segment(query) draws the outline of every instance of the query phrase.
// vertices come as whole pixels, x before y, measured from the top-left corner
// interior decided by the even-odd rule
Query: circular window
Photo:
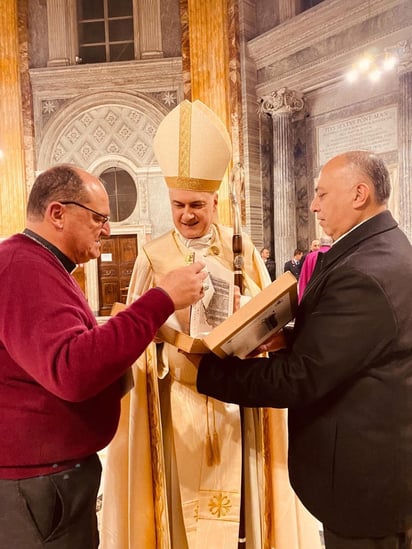
[[[109,196],[110,206],[110,218],[112,222],[118,222],[123,221],[131,215],[135,208],[137,200],[137,190],[133,179],[129,173],[120,168],[114,167],[105,170],[100,176],[103,183]]]

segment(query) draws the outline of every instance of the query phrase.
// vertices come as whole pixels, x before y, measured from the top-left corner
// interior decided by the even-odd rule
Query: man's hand
[[[204,296],[203,282],[207,276],[207,271],[204,270],[205,264],[203,261],[196,261],[195,263],[169,272],[162,278],[157,286],[163,289],[169,295],[173,302],[176,310],[185,308],[195,303]]]
[[[249,354],[248,357],[253,357],[263,353],[276,351],[287,347],[286,340],[282,329],[273,335],[256,349]]]

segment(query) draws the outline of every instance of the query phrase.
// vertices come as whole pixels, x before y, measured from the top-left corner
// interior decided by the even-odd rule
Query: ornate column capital
[[[412,42],[409,40],[404,40],[398,44],[397,48],[397,52],[399,59],[398,69],[398,73],[401,74],[408,72],[412,72]]]
[[[268,114],[273,117],[282,114],[293,114],[302,110],[305,104],[302,95],[298,92],[284,87],[273,92],[269,95],[263,96],[259,99],[259,113],[263,113]]]

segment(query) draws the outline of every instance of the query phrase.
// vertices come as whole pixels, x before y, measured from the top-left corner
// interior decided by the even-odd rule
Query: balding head
[[[387,204],[391,190],[390,176],[386,166],[382,159],[372,153],[365,151],[351,151],[342,155],[343,160],[347,163],[348,167],[353,167],[368,180],[373,187],[374,191],[374,197],[377,204]]]
[[[61,164],[48,169],[41,173],[36,179],[30,193],[27,206],[27,218],[30,220],[42,220],[50,202],[55,201],[60,202],[67,201],[88,202],[88,192],[83,181],[83,176],[86,172],[74,166],[67,164]]]
[[[389,174],[383,161],[375,155],[366,151],[352,151],[334,157],[325,165],[321,171],[314,198],[311,205],[311,210],[317,214],[317,218],[324,231],[335,240],[363,221],[385,210],[390,193],[390,183]]]
[[[27,228],[33,231],[55,246],[75,263],[83,263],[100,255],[101,243],[101,237],[108,237],[110,233],[109,217],[110,211],[109,198],[103,183],[94,175],[78,167],[64,164],[55,166],[45,171],[38,176],[30,193],[27,208]]]

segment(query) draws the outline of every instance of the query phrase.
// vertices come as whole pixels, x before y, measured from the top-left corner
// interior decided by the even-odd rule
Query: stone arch
[[[163,105],[147,96],[125,92],[112,92],[97,93],[77,98],[65,104],[45,127],[38,155],[38,171],[59,163],[72,163],[87,170],[96,163],[98,158],[103,159],[111,156],[124,157],[130,165],[135,167],[137,172],[139,168],[157,165],[152,148],[154,134],[159,124],[167,112]]]

